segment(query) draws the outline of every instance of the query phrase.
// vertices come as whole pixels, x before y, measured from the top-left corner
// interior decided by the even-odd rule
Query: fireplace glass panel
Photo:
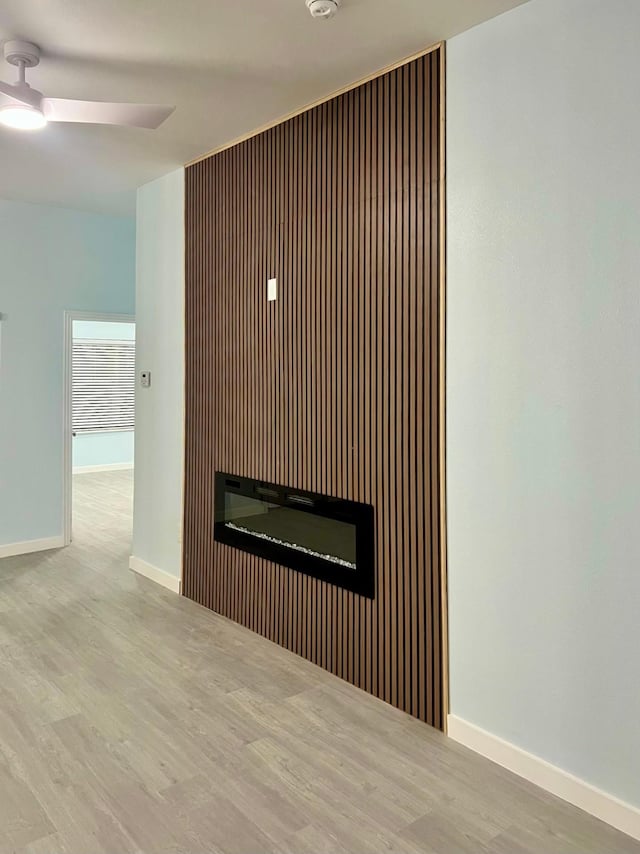
[[[238,495],[231,492],[225,492],[225,526],[233,530],[333,562],[354,571],[356,570],[356,528],[355,524],[313,514],[290,505],[284,506],[265,499]]]
[[[374,515],[372,506],[328,496],[296,490],[282,486],[216,472],[214,535],[216,540],[372,598],[375,590],[374,541]]]

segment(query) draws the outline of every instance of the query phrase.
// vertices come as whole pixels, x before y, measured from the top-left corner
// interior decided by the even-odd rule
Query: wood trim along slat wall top
[[[251,130],[196,157],[186,163],[184,168],[187,168],[236,146],[275,127],[282,125],[291,120],[347,93],[363,86],[367,83],[397,69],[409,64],[433,52],[444,50],[446,42],[441,41],[390,64],[356,81],[339,88],[331,93],[306,104],[280,117]]]
[[[443,49],[424,54],[189,167],[186,174],[186,422],[184,591],[187,596],[244,625],[438,728],[446,725],[446,582],[443,526],[444,476],[444,240]],[[376,515],[376,597],[373,601],[213,541],[213,475],[218,470],[373,504]],[[266,302],[267,278],[278,279],[278,300]]]

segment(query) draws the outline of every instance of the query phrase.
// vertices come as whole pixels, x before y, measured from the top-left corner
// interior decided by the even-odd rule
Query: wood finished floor
[[[118,854],[122,852],[327,854],[397,852],[412,854],[610,854],[640,851],[639,844],[454,743],[428,727],[240,627],[131,573],[127,568],[130,548],[131,473],[113,472],[75,477],[74,544],[68,549],[0,561],[0,853]]]

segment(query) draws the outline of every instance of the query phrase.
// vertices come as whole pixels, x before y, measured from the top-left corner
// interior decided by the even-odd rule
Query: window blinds
[[[91,340],[73,339],[72,410],[72,428],[74,432],[81,432],[126,429],[134,429],[135,341]]]

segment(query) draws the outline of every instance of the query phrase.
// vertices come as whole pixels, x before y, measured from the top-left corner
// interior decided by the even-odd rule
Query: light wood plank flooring
[[[395,852],[438,854],[608,854],[640,851],[640,845],[578,810],[550,796],[456,744],[431,729],[259,637],[129,572],[131,481],[130,472],[76,476],[75,543],[66,550],[0,560],[0,852],[82,854],[260,852],[288,854]]]

